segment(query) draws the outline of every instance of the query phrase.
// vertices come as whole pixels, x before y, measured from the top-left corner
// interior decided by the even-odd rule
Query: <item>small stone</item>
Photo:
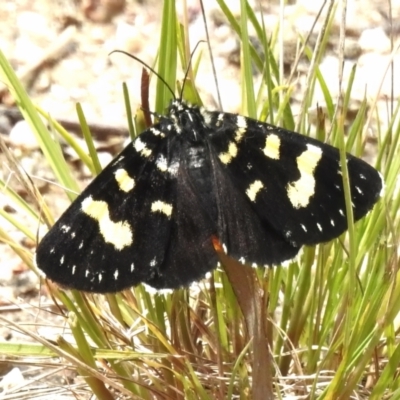
[[[13,388],[24,384],[24,377],[19,368],[14,368],[9,372],[7,373],[0,382],[0,386],[3,390],[3,394]]]
[[[390,52],[391,45],[390,44],[390,40],[382,28],[375,28],[371,29],[365,29],[361,34],[359,41],[360,48],[365,52],[387,53]]]
[[[36,137],[32,131],[30,127],[26,121],[22,120],[17,122],[11,130],[9,135],[10,141],[13,145],[20,148],[24,150],[32,150],[39,149],[39,146]]]

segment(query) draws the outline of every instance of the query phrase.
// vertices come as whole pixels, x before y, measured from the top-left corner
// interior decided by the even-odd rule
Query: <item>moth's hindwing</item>
[[[48,278],[64,286],[91,292],[114,292],[144,282],[158,289],[185,286],[200,278],[217,266],[218,260],[212,244],[215,237],[222,243],[225,252],[243,263],[273,265],[293,258],[302,245],[324,242],[340,235],[347,227],[347,220],[339,153],[336,148],[304,136],[254,120],[233,114],[204,111],[175,100],[170,105],[169,113],[137,138],[86,188],[43,239],[37,249],[36,262]],[[380,174],[361,159],[348,155],[347,162],[354,216],[357,221],[370,210],[379,197],[383,184]]]

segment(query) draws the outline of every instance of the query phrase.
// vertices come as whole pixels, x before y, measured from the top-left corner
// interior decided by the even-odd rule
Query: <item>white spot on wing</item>
[[[301,228],[306,232],[307,232],[307,230],[305,226],[306,225],[301,224]]]
[[[296,158],[297,166],[300,173],[300,178],[296,181],[289,183],[287,187],[287,193],[290,201],[294,208],[306,207],[309,203],[310,199],[315,193],[315,181],[314,172],[322,156],[322,149],[314,145],[307,144],[307,149]]]
[[[180,164],[179,161],[175,161],[171,163],[168,168],[168,172],[172,175],[170,176],[176,176],[178,172]]]
[[[118,278],[119,272],[117,268],[114,273],[114,279],[117,280]]]
[[[280,157],[280,146],[281,142],[279,137],[275,134],[271,134],[267,136],[265,146],[263,150],[263,153],[269,158],[278,160]]]
[[[127,171],[125,169],[119,168],[114,172],[115,178],[117,182],[119,187],[122,191],[127,192],[131,191],[134,187],[135,185],[135,181],[129,176]]]
[[[66,225],[62,225],[60,229],[65,233],[68,233],[71,228],[70,226]]]
[[[74,275],[76,270],[76,265],[73,265],[72,270],[72,275]]]
[[[161,131],[153,127],[149,129],[151,130],[150,131],[156,136],[165,137],[165,134]]]
[[[238,127],[242,129],[246,129],[247,127],[247,122],[246,117],[245,117],[241,115],[237,115],[237,120],[236,122]]]
[[[133,145],[136,151],[140,153],[141,155],[145,157],[149,157],[151,155],[152,151],[146,147],[145,143],[142,141],[140,137],[139,137],[134,140]]]
[[[156,165],[157,167],[160,171],[165,172],[167,171],[168,167],[166,158],[162,155],[161,155],[157,158]]]
[[[83,200],[82,205],[82,211],[89,216],[98,222],[99,226],[100,232],[105,242],[112,244],[117,250],[121,250],[125,247],[130,246],[133,242],[133,233],[130,224],[126,221],[115,222],[110,219],[110,217],[107,203],[103,201],[96,201],[90,196]]]
[[[246,191],[246,193],[249,198],[252,202],[254,202],[257,195],[262,188],[264,188],[264,187],[263,183],[259,180],[255,180],[249,187]]]
[[[151,211],[154,212],[158,212],[156,211],[163,213],[169,218],[171,217],[173,208],[171,204],[166,203],[160,200],[153,202],[151,206]]]
[[[317,225],[318,229],[322,232],[323,231],[322,227],[318,222]]]
[[[172,162],[168,167],[167,159],[162,155],[160,155],[157,159],[156,164],[157,168],[162,172],[167,172],[174,177],[177,173],[180,165],[178,161],[176,161]]]

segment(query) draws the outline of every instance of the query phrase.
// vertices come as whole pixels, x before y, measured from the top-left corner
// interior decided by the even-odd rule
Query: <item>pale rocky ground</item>
[[[124,5],[122,0],[102,0],[94,11],[89,0],[75,3],[71,0],[52,1],[48,0],[1,0],[0,5],[0,47],[28,88],[32,99],[57,120],[77,121],[75,105],[79,101],[82,105],[88,122],[120,129],[110,137],[99,134],[98,141],[103,162],[108,162],[125,140],[126,119],[122,91],[122,82],[128,82],[132,105],[140,107],[140,64],[120,54],[108,55],[112,50],[119,49],[132,53],[151,66],[156,56],[159,38],[160,14],[160,2],[153,0],[139,2],[127,1],[124,12],[118,14],[119,6]],[[391,51],[398,46],[400,0],[392,1],[394,44],[389,39],[390,27],[386,2],[365,0],[349,0],[348,4],[344,77],[344,88],[353,64],[357,64],[357,74],[353,90],[352,103],[357,111],[357,105],[365,96],[371,104],[374,98],[378,98],[377,106],[384,126],[388,117],[388,102],[392,95],[396,98],[400,95],[400,78],[397,73],[400,61],[400,53]],[[7,246],[2,244],[0,248],[0,316],[21,323],[38,319],[37,310],[28,306],[47,303],[46,297],[40,297],[38,281],[33,273],[29,271]],[[238,65],[232,63],[237,47],[235,35],[224,22],[213,1],[207,0],[205,5],[224,111],[240,112],[241,96]],[[0,113],[0,132],[24,168],[41,188],[47,200],[54,208],[56,216],[69,204],[62,190],[51,184],[46,184],[39,178],[54,179],[33,138],[23,124],[18,126]],[[294,41],[297,33],[307,34],[314,21],[322,1],[300,0],[286,7],[285,24],[285,59],[289,63],[293,57]],[[329,50],[321,64],[321,70],[329,86],[333,99],[339,95],[338,64],[339,14],[334,24]],[[206,55],[200,65],[196,85],[206,106],[216,108],[216,91],[209,61]],[[25,383],[38,372],[21,368],[11,370],[13,364],[0,364],[0,375],[7,376],[0,383],[0,391]],[[200,7],[196,1],[189,1],[190,41],[192,48],[205,36]],[[278,1],[264,1],[262,10],[268,31],[273,31],[279,16]],[[306,63],[300,62],[293,97],[294,110],[300,103],[305,82]],[[0,341],[27,341],[28,337],[14,331],[4,322],[0,322]],[[24,247],[33,253],[35,244],[24,239],[22,234],[2,220],[0,226]],[[1,154],[1,173],[4,180],[13,187],[21,189]],[[18,218],[23,218],[13,208],[8,198],[0,193],[0,206]],[[62,47],[52,60],[37,64],[48,51],[62,42]],[[74,164],[77,175],[84,186],[89,180],[88,172]],[[313,106],[324,105],[322,95],[317,92]],[[394,79],[392,82],[388,67],[392,58],[394,63]],[[36,233],[38,227],[24,219],[29,229]],[[11,104],[10,97],[2,96],[3,104]],[[37,329],[39,333],[49,336],[56,333]],[[231,3],[234,11],[239,12],[240,5]],[[372,125],[369,133],[373,138],[376,133]],[[316,33],[321,23],[317,22]],[[373,158],[373,149],[368,156]],[[315,42],[315,34],[310,41]],[[261,13],[257,5],[257,14]]]

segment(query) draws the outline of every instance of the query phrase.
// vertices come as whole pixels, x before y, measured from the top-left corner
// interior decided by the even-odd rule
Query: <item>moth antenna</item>
[[[174,92],[171,87],[162,76],[158,73],[151,67],[148,65],[143,61],[137,57],[125,51],[121,50],[114,50],[108,54],[110,55],[114,53],[120,53],[125,55],[135,60],[151,71],[154,74],[162,81],[171,93],[175,101],[176,97]]]
[[[183,93],[184,91],[184,87],[186,83],[189,72],[192,64],[192,60],[195,52],[200,44],[200,43],[205,42],[204,40],[200,40],[196,45],[190,55],[189,61],[188,64],[187,69],[184,76],[182,87],[180,96],[180,100],[182,100]]]

